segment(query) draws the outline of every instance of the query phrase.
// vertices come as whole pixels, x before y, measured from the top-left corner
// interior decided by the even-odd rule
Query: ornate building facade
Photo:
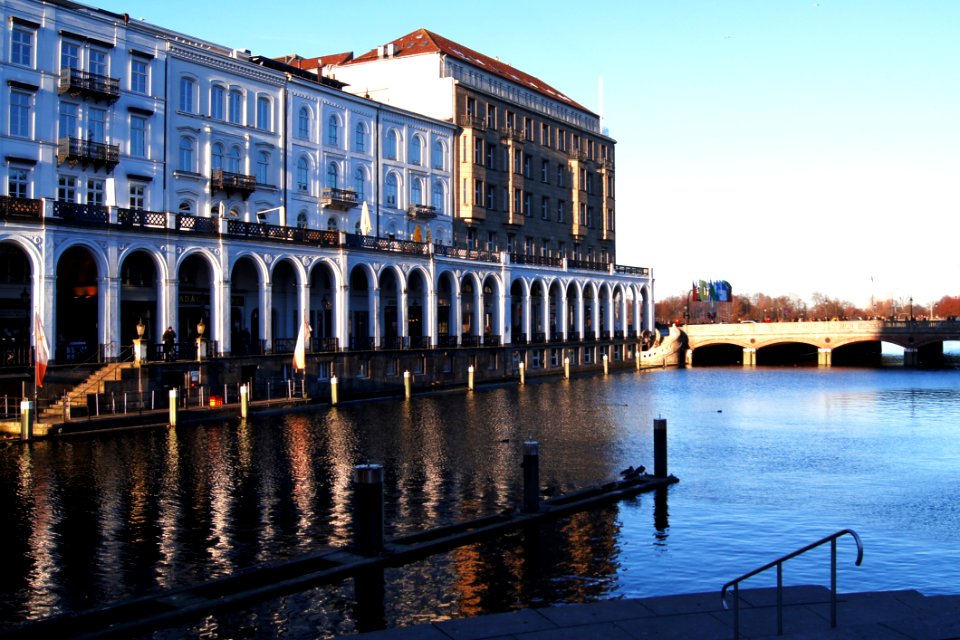
[[[608,350],[617,357],[634,357],[638,335],[653,327],[653,279],[648,269],[615,265],[612,230],[612,142],[598,134],[558,137],[555,124],[537,157],[548,164],[549,181],[536,182],[523,137],[499,137],[505,127],[526,127],[525,116],[498,106],[488,133],[450,117],[344,91],[344,82],[313,72],[297,58],[278,62],[68,1],[12,0],[3,4],[0,105],[9,116],[1,124],[3,188],[0,205],[0,328],[16,361],[35,339],[30,329],[34,312],[43,321],[55,363],[128,359],[137,330],[157,349],[167,326],[178,333],[178,355],[187,358],[199,330],[215,357],[248,357],[290,352],[304,318],[314,330],[310,350],[316,354],[358,354],[388,351],[522,347],[522,357],[543,368],[565,343],[589,360]],[[596,169],[593,191],[584,177],[583,200],[564,200],[565,213],[594,205],[610,217],[610,228],[553,217],[561,187],[553,179],[573,180],[581,161]],[[497,146],[496,163],[520,158],[507,172],[465,159],[464,145],[480,139]],[[496,207],[478,206],[469,183],[496,172]],[[367,358],[353,358],[338,375],[369,375]],[[530,210],[537,198],[548,198],[549,221]],[[588,159],[569,151],[575,138]],[[497,207],[519,197],[520,209]],[[470,98],[465,92],[457,108],[467,110]]]

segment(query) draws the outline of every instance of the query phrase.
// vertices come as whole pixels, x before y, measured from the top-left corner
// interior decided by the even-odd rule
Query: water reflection
[[[387,536],[399,535],[513,508],[521,502],[521,443],[529,438],[541,442],[541,484],[565,491],[614,479],[627,465],[652,467],[652,419],[670,419],[670,468],[682,481],[668,490],[387,571],[385,585],[373,580],[356,588],[374,595],[358,602],[351,582],[279,598],[236,614],[213,616],[187,629],[159,633],[157,638],[259,636],[281,629],[291,638],[309,638],[384,624],[398,625],[545,604],[712,589],[749,568],[840,527],[858,528],[873,563],[858,570],[858,588],[916,588],[936,592],[960,591],[960,578],[947,570],[960,564],[960,514],[954,468],[960,456],[960,379],[955,372],[768,370],[661,371],[419,397],[407,402],[366,402],[313,412],[34,443],[0,450],[0,506],[8,521],[0,533],[9,568],[0,574],[0,616],[4,625],[190,583],[350,540],[352,467],[371,462],[384,465]],[[906,472],[912,482],[890,481]],[[816,567],[809,569],[810,581],[819,581]],[[941,557],[927,553],[934,541]]]

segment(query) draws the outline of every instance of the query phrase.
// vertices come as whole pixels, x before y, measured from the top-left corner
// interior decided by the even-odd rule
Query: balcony
[[[74,97],[89,98],[98,101],[102,100],[112,104],[119,99],[120,95],[119,79],[100,75],[73,68],[61,69],[58,87],[59,94],[69,94]]]
[[[511,140],[515,142],[521,143],[525,141],[526,137],[523,130],[507,126],[501,129],[500,136],[502,141],[509,141]]]
[[[42,219],[42,201],[39,199],[22,198],[10,196],[0,196],[0,218],[7,220],[25,219],[38,220]]]
[[[57,161],[58,165],[68,164],[72,166],[79,164],[83,166],[91,165],[96,169],[103,167],[110,171],[119,163],[119,145],[112,145],[69,137],[61,137],[58,142]]]
[[[409,218],[419,220],[429,220],[435,218],[437,215],[437,209],[433,206],[421,204],[410,204],[407,209],[407,214]]]
[[[321,203],[323,207],[344,211],[351,209],[357,206],[358,202],[357,193],[352,190],[333,188],[323,188],[321,195]]]
[[[463,128],[472,128],[481,131],[485,131],[487,127],[486,122],[483,118],[473,115],[461,115],[459,118],[459,125]]]
[[[239,193],[245,201],[256,189],[256,181],[254,176],[233,173],[220,170],[214,170],[211,176],[211,188],[214,193],[218,192],[231,193]]]

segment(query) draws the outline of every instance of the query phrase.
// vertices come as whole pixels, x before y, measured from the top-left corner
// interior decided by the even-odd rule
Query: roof
[[[386,47],[393,45],[394,52],[391,57],[396,58],[434,53],[438,53],[456,58],[472,66],[496,75],[508,81],[532,90],[547,97],[564,103],[579,110],[592,114],[590,110],[541,80],[499,60],[478,52],[445,38],[426,29],[422,28],[388,43]],[[351,59],[347,54],[337,54],[341,56],[348,56],[342,61],[333,64],[349,65],[372,61],[383,57],[382,48],[378,48]],[[339,56],[328,56],[324,58],[335,58]]]

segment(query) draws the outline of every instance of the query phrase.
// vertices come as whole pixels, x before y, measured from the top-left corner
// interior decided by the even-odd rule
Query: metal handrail
[[[849,534],[854,538],[857,546],[857,557],[854,565],[860,566],[863,558],[863,546],[859,536],[853,529],[844,529],[790,553],[724,584],[721,591],[721,600],[724,610],[728,609],[726,598],[726,591],[733,586],[734,598],[734,638],[739,639],[739,584],[743,581],[773,567],[777,567],[777,613],[778,635],[783,635],[783,600],[782,567],[784,562],[826,543],[831,542],[831,628],[835,628],[837,619],[836,611],[837,607],[836,568],[836,541],[839,537]]]

